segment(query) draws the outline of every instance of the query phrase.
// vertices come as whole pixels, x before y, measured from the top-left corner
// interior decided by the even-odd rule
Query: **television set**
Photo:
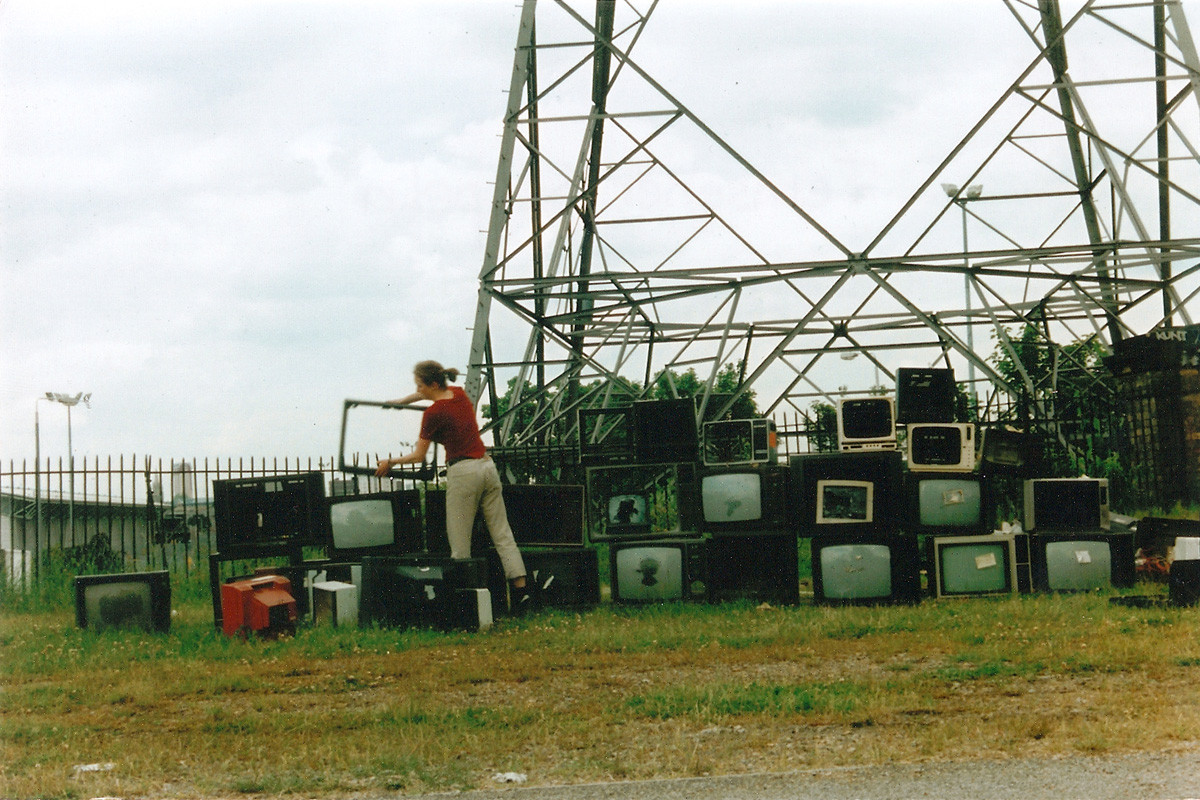
[[[930,577],[930,593],[938,598],[971,597],[1015,594],[1019,588],[1016,544],[1012,535],[1000,534],[963,536],[936,536],[928,539],[929,555],[928,562],[933,566],[933,573]]]
[[[896,449],[897,445],[894,400],[889,396],[871,396],[867,397],[840,398],[837,405],[836,416],[839,449],[843,451]]]
[[[365,627],[376,625],[383,627],[430,627],[446,629],[461,627],[460,615],[470,609],[471,605],[455,594],[460,590],[487,589],[487,562],[485,557],[456,560],[444,556],[427,554],[406,554],[401,556],[367,555],[362,560],[362,581],[359,594],[359,624]]]
[[[752,533],[712,537],[708,543],[708,556],[710,600],[717,602],[744,600],[782,605],[799,603],[799,558],[798,537],[793,533]]]
[[[704,423],[702,429],[703,438],[702,459],[706,466],[743,464],[773,464],[777,462],[777,434],[774,421],[763,418],[710,421]]]
[[[1085,476],[1078,478],[1041,478],[1029,479],[1024,482],[1024,527],[1027,532],[1048,531],[1070,531],[1109,530],[1111,526],[1108,491],[1108,480],[1104,478],[1090,478]]]
[[[805,454],[789,458],[789,492],[791,496],[790,512],[794,526],[800,535],[809,536],[832,532],[894,532],[899,529],[901,520],[902,470],[902,454],[895,450]]]
[[[327,500],[329,538],[328,543],[329,557],[343,561],[361,560],[362,555],[413,552],[425,549],[421,510],[421,496],[417,489],[399,491],[336,496]]]
[[[1039,440],[1035,434],[1000,426],[989,426],[981,430],[977,450],[979,471],[988,475],[1003,475],[1023,477],[1036,473],[1041,457]]]
[[[252,633],[264,638],[269,638],[293,634],[299,614],[297,601],[292,591],[291,581],[286,576],[275,574],[262,574],[253,577],[233,579],[221,585],[221,621],[223,632],[228,636],[247,636]]]
[[[313,599],[312,603],[314,624],[327,624],[335,627],[356,626],[358,622],[358,587],[352,583],[334,580],[315,581],[312,586]]]
[[[591,547],[569,547],[537,548],[521,547],[521,554],[527,571],[526,584],[535,608],[578,609],[594,607],[600,602],[600,577],[598,551]],[[488,554],[488,585],[499,612],[512,609],[513,598],[509,596],[508,583],[498,554],[493,551]]]
[[[976,473],[909,472],[905,478],[905,496],[907,511],[904,527],[908,532],[916,534],[963,535],[988,534],[994,529],[994,500],[990,482],[984,477]]]
[[[74,578],[74,597],[76,621],[78,627],[96,631],[107,629],[134,630],[165,633],[169,631],[171,622],[171,586],[168,572],[164,570],[118,574],[81,575]]]
[[[896,421],[903,424],[922,423],[952,423],[956,417],[957,393],[953,368],[923,368],[901,367],[897,370],[896,389]]]
[[[699,477],[699,495],[703,531],[717,534],[728,532],[777,531],[787,526],[788,482],[788,469],[773,465],[755,466],[733,466],[709,468],[701,471]]]
[[[319,471],[213,480],[213,507],[215,538],[218,550],[224,552],[242,548],[265,549],[298,549],[305,546],[323,546],[327,540],[324,476]]]
[[[380,457],[410,451],[418,440],[423,412],[428,405],[424,403],[400,405],[387,402],[348,399],[344,401],[339,443],[338,468],[344,474],[374,477]],[[430,457],[427,463],[392,467],[388,478],[402,480],[430,480],[437,470],[439,444],[434,443],[430,450]]]
[[[672,601],[706,601],[709,597],[709,572],[707,558],[707,542],[702,539],[663,539],[639,542],[627,541],[615,542],[610,545],[610,578],[611,598],[614,603],[648,603]]]
[[[815,535],[811,542],[811,563],[814,603],[824,605],[916,604],[921,598],[920,556],[917,537],[874,533],[832,534]]]
[[[635,461],[642,463],[694,462],[699,459],[699,437],[695,399],[688,397],[675,399],[635,401],[632,405],[632,415]]]
[[[975,425],[968,423],[918,423],[907,426],[907,466],[910,471],[934,471],[965,472],[974,470],[976,458],[975,447]]]
[[[578,441],[580,463],[585,466],[596,466],[620,463],[628,463],[634,461],[634,439],[631,406],[626,405],[603,408],[579,409],[577,413]]]
[[[694,496],[695,466],[690,464],[630,464],[587,468],[585,477],[586,522],[588,541],[595,542],[629,539],[643,539],[649,536],[677,537],[684,526]]]
[[[1030,561],[1034,589],[1039,591],[1060,592],[1073,592],[1103,590],[1133,586],[1136,580],[1133,534],[1095,530],[1067,532],[1040,532],[1029,535]]]

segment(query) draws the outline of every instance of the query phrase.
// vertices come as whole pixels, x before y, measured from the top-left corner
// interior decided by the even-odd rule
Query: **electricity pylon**
[[[1029,42],[1025,67],[877,230],[848,242],[822,223],[819,210],[794,200],[643,68],[634,52],[655,47],[651,15],[656,5],[599,0],[593,4],[525,0],[521,14],[465,387],[473,398],[502,411],[489,424],[499,446],[536,442],[550,430],[571,441],[576,409],[628,402],[660,378],[693,370],[705,387],[706,413],[717,415],[737,398],[712,394],[718,372],[734,363],[741,393],[753,392],[763,412],[803,411],[814,402],[871,386],[844,386],[847,361],[861,356],[873,365],[877,386],[893,381],[900,366],[951,366],[986,410],[1008,397],[1039,398],[1049,388],[1028,375],[1001,374],[989,357],[993,347],[1016,358],[1012,336],[1031,325],[1059,371],[1073,369],[1071,345],[1090,341],[1106,351],[1121,338],[1194,322],[1189,312],[1200,285],[1200,66],[1190,31],[1178,0],[1113,5],[1082,1],[1067,16],[1055,0],[1001,0]],[[713,190],[708,164],[731,167],[744,181],[735,192]],[[1104,40],[1101,58],[1075,58],[1075,40],[1094,50]],[[497,404],[512,386],[508,408]]]

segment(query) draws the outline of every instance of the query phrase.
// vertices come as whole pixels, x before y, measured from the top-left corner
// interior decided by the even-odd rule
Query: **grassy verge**
[[[0,655],[6,676],[0,698],[0,795],[7,798],[178,797],[289,795],[322,798],[491,786],[495,773],[520,772],[537,784],[776,771],[852,764],[1167,748],[1194,741],[1200,728],[1200,610],[1120,607],[1097,595],[1036,596],[877,608],[757,608],[749,604],[624,608],[607,605],[586,613],[546,612],[524,620],[504,620],[485,634],[463,634],[371,629],[302,628],[292,640],[229,640],[214,630],[205,597],[183,598],[168,636],[76,630],[69,610],[6,612],[0,620]]]

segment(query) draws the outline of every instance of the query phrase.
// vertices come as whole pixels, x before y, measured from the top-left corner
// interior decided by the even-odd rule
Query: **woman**
[[[477,510],[482,510],[487,527],[511,586],[514,611],[525,611],[531,600],[526,588],[526,569],[508,522],[497,468],[487,453],[480,434],[473,405],[461,388],[447,385],[459,375],[458,369],[447,369],[435,361],[422,361],[414,367],[416,392],[392,403],[404,405],[424,400],[430,403],[423,413],[419,436],[412,452],[399,458],[380,459],[375,475],[383,478],[393,466],[424,463],[431,441],[443,445],[447,459],[446,490],[447,535],[454,560],[470,558],[472,531]]]

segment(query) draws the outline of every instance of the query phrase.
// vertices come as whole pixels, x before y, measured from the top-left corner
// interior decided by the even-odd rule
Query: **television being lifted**
[[[425,550],[421,510],[421,497],[417,489],[399,491],[337,496],[328,499],[329,554],[332,559],[342,561],[356,561],[369,554],[397,554]]]
[[[165,633],[169,631],[171,622],[171,586],[168,572],[164,570],[119,574],[81,575],[74,578],[74,599],[77,627],[97,631],[107,629],[134,630]]]

